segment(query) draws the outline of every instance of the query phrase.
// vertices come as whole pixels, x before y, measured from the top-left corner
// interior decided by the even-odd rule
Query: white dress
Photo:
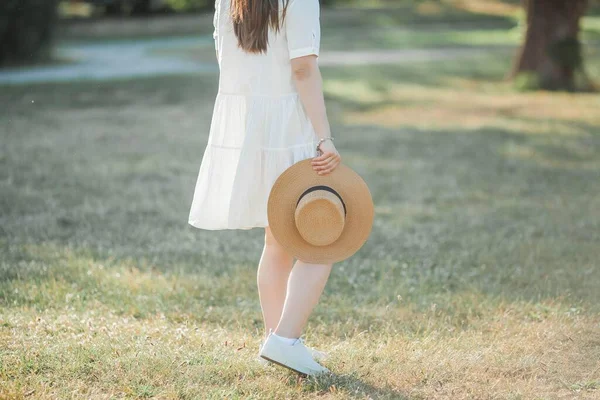
[[[318,56],[320,43],[319,0],[290,0],[280,33],[269,31],[269,46],[266,54],[249,54],[240,49],[234,33],[229,11],[230,0],[216,0],[214,22],[215,28],[214,35],[220,70],[219,90],[216,98],[208,142],[201,164],[189,216],[189,224],[200,229],[216,230],[221,229],[245,229],[268,226],[267,213],[267,201],[272,186],[281,173],[297,162],[315,156],[318,139],[301,103],[292,78],[291,59],[314,54]],[[283,8],[280,1],[280,15]]]

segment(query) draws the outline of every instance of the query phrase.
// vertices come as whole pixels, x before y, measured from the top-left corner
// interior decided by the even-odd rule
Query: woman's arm
[[[322,77],[317,62],[317,57],[313,55],[312,55],[292,59],[291,62],[294,81],[302,103],[317,135],[321,139],[331,137],[331,129],[327,115],[323,92],[323,86]],[[330,139],[321,143],[320,147],[322,154],[312,160],[313,169],[321,175],[325,175],[331,172],[338,166],[341,161],[341,157]]]

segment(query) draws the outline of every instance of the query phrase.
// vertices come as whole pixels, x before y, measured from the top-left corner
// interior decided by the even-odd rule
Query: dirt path
[[[0,70],[0,84],[25,84],[30,83],[110,80],[121,78],[204,72],[216,72],[216,66],[204,64],[181,58],[159,56],[153,53],[162,49],[191,48],[206,45],[206,38],[192,37],[163,39],[149,39],[130,41],[110,41],[99,43],[68,44],[60,46],[57,51],[58,58],[73,61],[66,64],[20,68]]]
[[[210,63],[159,54],[161,50],[187,49],[191,52],[198,48],[212,46],[212,36],[181,37],[158,39],[144,39],[128,41],[110,41],[98,43],[68,44],[59,47],[58,54],[60,58],[75,61],[65,64],[0,70],[0,84],[22,84],[50,82],[92,81],[191,73],[214,73],[218,71],[216,63]],[[474,48],[458,48],[456,49],[415,49],[360,51],[337,51],[323,52],[319,60],[321,66],[341,66],[387,64],[399,64],[426,61],[452,59],[479,54],[483,50]]]

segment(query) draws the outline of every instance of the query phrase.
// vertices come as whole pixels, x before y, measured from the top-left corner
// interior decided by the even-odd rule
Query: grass
[[[186,225],[187,213],[207,133],[217,84],[215,75],[202,75],[92,83],[0,87],[0,398],[170,398],[477,399],[597,399],[600,395],[600,279],[598,265],[600,234],[600,146],[597,94],[514,93],[501,78],[509,68],[511,51],[498,48],[474,58],[408,65],[324,69],[329,114],[345,161],[367,179],[377,207],[372,238],[356,256],[336,266],[323,298],[306,331],[308,343],[331,353],[327,364],[336,374],[322,379],[298,380],[293,374],[274,368],[263,369],[255,360],[261,327],[254,275],[262,244],[262,231],[201,232]],[[600,54],[591,47],[587,62],[591,76],[599,76]]]

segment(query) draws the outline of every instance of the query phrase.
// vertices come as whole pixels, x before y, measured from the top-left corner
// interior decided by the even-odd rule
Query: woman
[[[317,303],[328,279],[332,266],[296,262],[274,238],[268,228],[267,205],[270,190],[279,175],[298,161],[311,158],[315,173],[325,175],[336,169],[341,159],[333,143],[322,90],[322,79],[317,63],[320,45],[319,0],[217,0],[214,22],[214,36],[220,71],[219,89],[214,110],[209,138],[200,169],[188,223],[198,228],[211,230],[265,227],[265,243],[258,269],[258,288],[264,323],[266,341],[262,349],[269,348],[271,361],[306,375],[312,375],[328,371],[313,359],[311,352],[299,339],[310,315]]]

